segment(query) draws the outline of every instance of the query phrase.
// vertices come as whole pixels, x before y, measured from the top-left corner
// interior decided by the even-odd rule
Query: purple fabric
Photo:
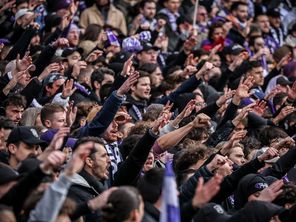
[[[46,141],[49,145],[51,141],[56,133],[57,133],[58,129],[50,129],[48,130],[44,133],[42,134],[40,138],[45,141]],[[69,147],[73,148],[77,140],[78,139],[72,138],[68,138],[67,143],[66,141],[65,147]]]
[[[52,11],[57,11],[63,9],[67,9],[70,5],[72,2],[71,0],[56,0],[54,5],[53,8],[54,10]]]
[[[296,61],[292,61],[290,62],[286,65],[283,67],[283,74],[287,77],[291,77],[295,71],[296,69]]]

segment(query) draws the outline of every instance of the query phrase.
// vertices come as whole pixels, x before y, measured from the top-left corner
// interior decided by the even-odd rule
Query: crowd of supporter
[[[289,222],[296,221],[296,168],[296,1],[288,0],[136,0],[1,0],[0,5],[0,222],[69,222],[157,222],[232,222]],[[166,176],[170,177],[176,185],[167,185]],[[175,199],[178,205],[170,206]],[[166,192],[166,188],[178,192]]]

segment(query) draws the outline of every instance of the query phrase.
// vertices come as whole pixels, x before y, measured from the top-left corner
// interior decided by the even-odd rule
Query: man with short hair
[[[240,1],[237,2],[234,2],[231,6],[231,10],[230,8],[232,19],[232,24],[233,26],[230,30],[228,34],[228,37],[234,42],[243,46],[246,40],[245,37],[245,31],[247,26],[248,12],[248,4]]]
[[[32,155],[36,155],[41,152],[40,151],[40,146],[46,146],[46,142],[42,140],[40,140],[39,136],[35,128],[31,127],[24,126],[20,126],[13,129],[8,137],[7,142],[8,157],[7,164],[11,166],[14,169],[16,169],[19,163],[27,158]]]
[[[105,25],[109,25],[113,27],[118,29],[125,35],[127,34],[127,30],[126,21],[124,16],[122,12],[115,7],[111,2],[110,0],[96,0],[93,2],[95,2],[93,6],[84,10],[82,14],[81,13],[80,21],[79,25],[84,29],[86,29],[89,24],[97,24],[101,26],[102,27]]]
[[[43,82],[43,91],[41,95],[39,97],[38,102],[42,105],[51,102],[54,97],[59,91],[59,90],[63,85],[65,82],[65,78],[59,73],[53,73],[47,77]]]
[[[171,29],[174,31],[177,31],[177,18],[181,15],[178,13],[180,6],[180,0],[165,0],[164,3],[165,8],[161,9],[159,12],[160,14],[164,14],[168,16]]]
[[[42,108],[40,116],[42,124],[47,128],[50,129],[58,129],[64,126],[66,126],[66,114],[65,109],[61,106],[57,104],[47,104]]]
[[[100,91],[102,86],[108,84],[113,84],[114,82],[114,78],[115,74],[113,70],[106,68],[101,68],[92,72],[90,80],[92,89],[92,93],[96,95],[93,95],[100,101],[106,98],[101,98]]]
[[[262,32],[262,35],[264,39],[266,47],[269,48],[272,53],[279,47],[279,45],[274,38],[271,33],[271,28],[269,20],[267,15],[265,14],[259,14],[261,15],[257,15],[256,19],[256,23],[259,27]]]
[[[267,12],[267,13],[271,27],[270,29],[271,33],[271,34],[279,46],[282,46],[284,41],[284,37],[285,35],[284,30],[281,19],[281,14],[279,10],[277,9],[272,9],[268,11]]]
[[[72,181],[73,183],[69,191],[68,196],[72,198],[77,204],[81,204],[90,200],[102,193],[107,188],[105,182],[109,177],[110,159],[104,147],[103,141],[98,138],[94,137],[85,137],[77,141],[75,145],[74,149],[81,145],[89,142],[93,142],[93,148],[89,156],[85,158],[84,165],[83,169],[79,173],[75,174]],[[85,215],[85,221],[98,221],[94,219],[96,219],[99,217],[98,212],[93,212],[95,213]]]
[[[136,57],[139,62],[139,65],[146,64],[144,63],[149,63],[156,64],[157,62],[157,58],[159,53],[158,52],[159,49],[151,44],[152,43],[143,43],[142,45],[142,49],[141,51],[137,53],[137,57]]]
[[[128,112],[135,122],[136,121],[142,120],[142,114],[146,112],[145,111],[147,106],[147,101],[148,101],[150,97],[151,85],[149,74],[143,71],[140,71],[140,76],[138,79],[137,83],[134,84],[131,88],[131,94],[127,95],[126,105]]]
[[[23,113],[25,108],[26,108],[26,101],[24,97],[18,94],[14,94],[16,95],[9,96],[4,102],[4,106],[5,116],[12,121],[17,125],[21,119]]]
[[[144,0],[139,3],[140,11],[140,13],[134,20],[132,24],[132,29],[131,27],[130,34],[132,35],[139,32],[138,31],[139,29],[142,30],[149,30],[153,31],[155,29],[156,25],[156,21],[155,17],[156,13],[156,2],[153,0]]]

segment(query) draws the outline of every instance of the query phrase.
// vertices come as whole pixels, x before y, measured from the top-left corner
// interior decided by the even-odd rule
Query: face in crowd
[[[140,77],[135,85],[131,87],[132,92],[132,96],[137,100],[146,100],[150,98],[151,85],[150,78],[147,76],[143,77]]]

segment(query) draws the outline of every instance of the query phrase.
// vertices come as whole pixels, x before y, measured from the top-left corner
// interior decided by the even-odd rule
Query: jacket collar
[[[133,105],[135,105],[140,108],[144,108],[147,107],[147,101],[145,100],[139,100],[141,101],[136,100],[129,94],[127,94],[126,101],[127,102]]]
[[[92,189],[98,194],[102,193],[103,191],[107,189],[107,186],[105,182],[102,182],[96,179],[91,175],[84,170],[83,168],[82,170],[79,174],[75,174],[73,177],[72,182],[75,184],[88,188]]]

